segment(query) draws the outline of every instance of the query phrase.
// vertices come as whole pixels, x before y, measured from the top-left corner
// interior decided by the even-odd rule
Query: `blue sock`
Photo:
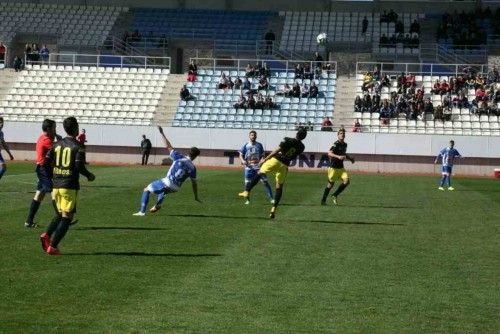
[[[447,177],[446,175],[442,175],[442,177],[440,183],[440,187],[444,187],[443,186],[446,181]]]
[[[156,206],[160,206],[163,202],[166,196],[166,194],[164,193],[162,193],[158,195],[156,204],[154,205]]]
[[[265,183],[264,181],[265,190],[269,198],[270,199],[271,199],[272,201],[273,197],[272,189],[270,185],[267,181]]]
[[[451,187],[451,176],[450,174],[447,178],[447,183],[448,187]]]
[[[2,177],[5,173],[6,169],[2,166],[1,168],[0,166],[0,180]]]
[[[146,209],[149,199],[150,194],[149,191],[144,191],[141,198],[141,205],[140,212],[141,212],[145,213]]]

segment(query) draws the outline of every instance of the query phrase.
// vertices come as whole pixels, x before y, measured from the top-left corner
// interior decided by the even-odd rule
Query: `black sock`
[[[332,188],[325,187],[324,192],[322,199],[322,202],[325,202],[329,193],[331,189]]]
[[[342,183],[334,193],[333,196],[337,197],[347,186],[347,184]]]
[[[26,222],[30,224],[33,224],[33,221],[36,214],[40,206],[41,202],[37,201],[34,198],[31,203],[31,204],[28,216]]]
[[[260,173],[254,176],[254,177],[250,182],[246,184],[245,189],[247,191],[251,191],[252,188],[260,181],[261,177]]]
[[[59,215],[54,216],[46,231],[50,238],[53,235],[57,228],[62,217],[62,216],[58,214]]]
[[[277,207],[280,202],[280,201],[282,197],[283,188],[277,188],[275,191],[274,203],[274,207]]]
[[[52,204],[56,215],[59,215],[59,210],[58,210],[56,201],[53,199],[52,200]]]
[[[64,237],[68,230],[71,222],[71,219],[66,217],[62,217],[58,225],[51,242],[51,246],[54,248],[57,248],[59,243]]]

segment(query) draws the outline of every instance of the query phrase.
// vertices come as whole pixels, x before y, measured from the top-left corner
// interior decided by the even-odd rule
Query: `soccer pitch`
[[[320,206],[326,175],[289,172],[281,205],[273,222],[267,218],[270,207],[261,184],[252,191],[252,204],[246,207],[237,195],[243,186],[243,171],[198,170],[201,204],[194,201],[189,180],[177,194],[168,195],[159,213],[142,217],[132,217],[139,207],[142,188],[167,172],[165,167],[88,167],[97,176],[96,181],[90,184],[83,178],[78,207],[78,224],[72,227],[59,247],[64,256],[52,257],[42,253],[38,237],[53,216],[49,200],[43,203],[36,220],[43,228],[32,230],[23,227],[35,185],[34,165],[9,162],[7,173],[0,182],[0,273],[0,333],[7,333],[168,333],[321,333],[495,333],[500,329],[500,238],[500,185],[498,180],[454,178],[455,193],[437,191],[438,174],[434,177],[351,175],[351,185],[339,198],[339,206]]]

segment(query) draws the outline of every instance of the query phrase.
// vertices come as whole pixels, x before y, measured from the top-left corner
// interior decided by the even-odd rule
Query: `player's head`
[[[343,128],[339,129],[337,135],[338,135],[338,139],[340,140],[344,140],[345,138],[345,130],[346,129]]]
[[[63,125],[64,129],[68,135],[72,137],[76,137],[78,134],[79,130],[79,126],[76,118],[74,117],[69,117],[65,119],[64,118]]]
[[[84,133],[85,135],[86,131],[85,129],[84,129],[82,129],[82,133]]]
[[[453,148],[454,146],[454,140],[450,140],[449,145],[450,148]]]
[[[200,155],[201,152],[200,151],[197,147],[191,147],[188,154],[191,160],[193,160]]]
[[[296,139],[300,140],[300,141],[306,138],[307,134],[307,129],[304,127],[299,127],[299,128],[296,134]]]
[[[146,135],[144,133],[142,136],[143,139],[146,139]]]
[[[249,132],[249,138],[251,142],[255,142],[257,138],[257,134],[256,131],[253,130]]]
[[[50,119],[45,119],[42,124],[42,131],[46,133],[46,134],[50,136],[54,136],[56,131],[56,122]]]
[[[2,129],[4,124],[4,120],[3,117],[0,117],[0,129]]]

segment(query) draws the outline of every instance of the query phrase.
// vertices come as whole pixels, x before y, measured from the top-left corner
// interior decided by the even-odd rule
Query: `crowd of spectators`
[[[49,61],[49,58],[50,52],[46,45],[45,44],[40,48],[37,43],[34,43],[30,44],[26,44],[25,46],[25,50],[24,50],[26,62],[28,64],[33,63],[37,63],[41,62],[44,63]]]
[[[379,113],[379,118],[382,124],[388,124],[390,119],[402,116],[409,120],[425,119],[425,114],[432,114],[434,119],[451,120],[452,108],[468,109],[473,114],[500,115],[500,110],[497,105],[500,101],[500,90],[496,85],[500,80],[499,73],[495,66],[486,76],[480,73],[476,73],[472,68],[466,67],[461,74],[453,77],[449,80],[436,80],[430,90],[426,92],[421,82],[417,83],[415,76],[411,73],[401,73],[396,79],[397,83],[396,88],[392,86],[389,76],[381,74],[376,67],[373,72],[366,72],[363,78],[362,90],[363,96],[357,96],[354,103],[354,111],[359,112]],[[381,98],[382,87],[388,87],[390,92],[389,98]],[[435,106],[430,96],[439,94],[441,103]],[[474,98],[469,101],[469,90],[474,90]]]
[[[487,33],[484,27],[485,21],[488,21],[493,16],[489,7],[484,10],[479,9],[475,11],[467,12],[463,11],[459,13],[456,11],[452,14],[447,13],[443,14],[436,33],[438,40],[449,40],[455,47],[472,46],[477,46],[487,44]]]
[[[234,104],[234,109],[274,109],[278,107],[274,102],[270,96],[263,96],[262,94],[258,93],[254,95],[252,92],[248,94],[240,94],[239,100]]]

